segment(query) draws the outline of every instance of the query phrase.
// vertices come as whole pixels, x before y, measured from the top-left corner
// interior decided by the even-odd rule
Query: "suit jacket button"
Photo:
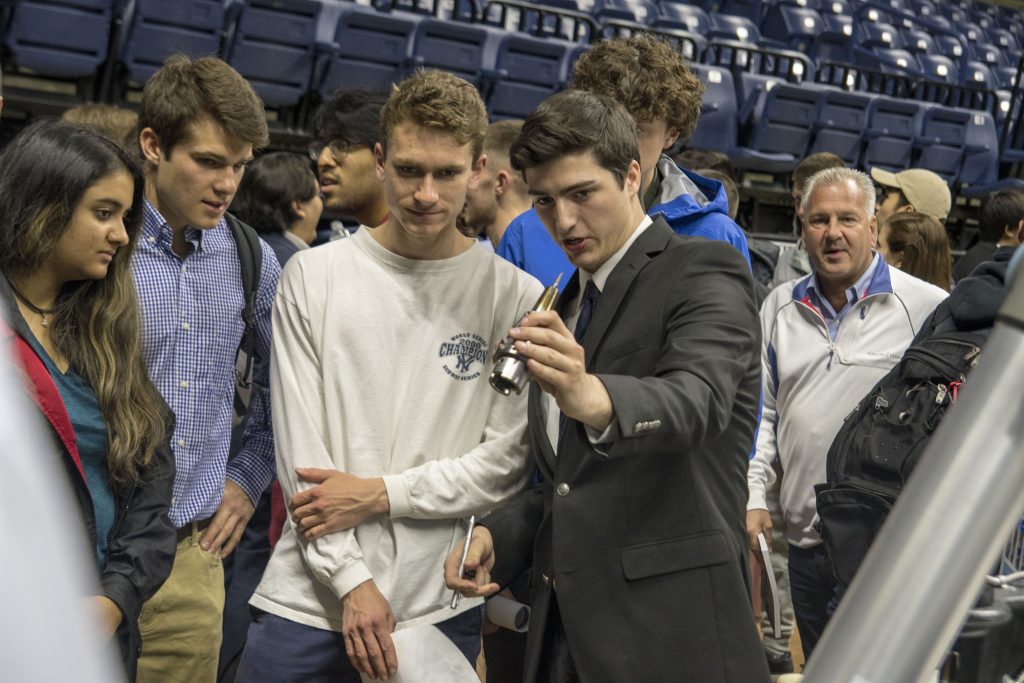
[[[568,495],[570,491],[570,486],[566,483],[561,483],[557,486],[556,491],[558,495],[563,497]]]

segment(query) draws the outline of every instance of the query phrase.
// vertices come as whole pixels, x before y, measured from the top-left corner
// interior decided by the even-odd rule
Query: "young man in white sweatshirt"
[[[380,226],[294,257],[283,275],[274,311],[274,345],[271,388],[282,408],[274,414],[279,476],[292,515],[251,603],[258,610],[239,669],[239,681],[359,680],[359,671],[373,678],[389,678],[398,666],[391,634],[396,627],[435,623],[473,663],[480,649],[481,601],[465,600],[453,611],[441,571],[445,556],[465,535],[463,519],[493,508],[519,490],[528,480],[525,397],[499,395],[488,385],[491,349],[540,295],[540,283],[458,232],[455,225],[468,188],[476,184],[487,159],[480,154],[488,117],[475,87],[458,77],[438,71],[422,71],[395,88],[381,114],[381,137],[375,149],[376,171],[387,195],[389,218]]]

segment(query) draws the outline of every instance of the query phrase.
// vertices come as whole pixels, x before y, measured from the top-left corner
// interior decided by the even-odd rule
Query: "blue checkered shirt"
[[[226,476],[241,486],[254,503],[274,476],[274,453],[267,377],[270,362],[257,363],[249,420],[239,453],[228,463],[232,425],[236,355],[244,329],[241,313],[244,297],[237,248],[225,220],[210,230],[186,229],[185,237],[194,250],[183,259],[172,252],[172,229],[147,199],[145,203],[142,234],[131,261],[139,293],[143,322],[143,354],[153,381],[176,416],[176,426],[171,440],[177,468],[169,517],[176,527],[213,516],[221,502]],[[265,243],[256,303],[256,357],[269,360],[271,340],[271,308],[281,268],[271,249]]]

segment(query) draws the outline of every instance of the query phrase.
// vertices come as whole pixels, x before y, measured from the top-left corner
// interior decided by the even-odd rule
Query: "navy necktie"
[[[574,331],[574,336],[577,342],[580,343],[590,323],[601,295],[600,291],[591,278],[586,285],[579,308],[579,313]],[[560,442],[567,427],[568,419],[563,412],[559,414],[559,440]]]
[[[577,343],[580,343],[589,325],[601,294],[591,278],[588,282],[585,288],[579,309],[579,313],[574,332]]]

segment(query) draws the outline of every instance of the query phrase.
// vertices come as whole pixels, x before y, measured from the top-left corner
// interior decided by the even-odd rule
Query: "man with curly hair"
[[[729,216],[727,195],[721,183],[680,168],[665,152],[678,142],[692,137],[700,115],[703,85],[687,66],[683,57],[666,43],[648,35],[637,35],[628,38],[603,41],[579,58],[573,69],[573,88],[609,96],[622,104],[634,119],[638,129],[641,172],[640,198],[645,211],[652,217],[660,213],[676,233],[725,241],[735,246],[749,263],[748,246],[743,232]],[[549,285],[558,272],[572,273],[573,267],[558,246],[551,238],[533,209],[514,219],[496,252]]]
[[[238,672],[238,681],[360,681],[360,673],[374,679],[391,677],[399,664],[391,634],[397,628],[434,624],[474,663],[480,650],[481,599],[464,600],[453,610],[440,571],[445,555],[466,532],[461,520],[498,506],[527,482],[526,396],[501,396],[488,386],[489,351],[540,294],[540,283],[457,230],[456,222],[469,188],[477,186],[487,158],[481,154],[488,117],[476,87],[451,73],[426,70],[398,84],[383,107],[379,141],[374,147],[376,170],[388,204],[388,219],[378,227],[361,229],[352,237],[292,256],[283,274],[275,305],[271,392],[280,407],[274,414],[279,479],[292,514],[251,603],[257,610]]]

